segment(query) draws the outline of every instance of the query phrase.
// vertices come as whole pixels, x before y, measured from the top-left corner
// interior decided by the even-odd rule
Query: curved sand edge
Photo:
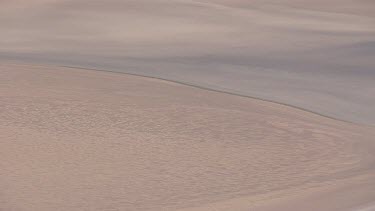
[[[108,70],[100,69],[90,68],[71,66],[59,66],[62,67],[75,69],[79,69],[95,71],[101,71],[114,73],[131,75],[136,76],[161,80],[175,83],[188,86],[197,88],[205,90],[217,92],[232,95],[237,96],[254,99],[258,100],[277,104],[290,107],[296,109],[304,111],[321,116],[327,118],[339,121],[360,125],[364,125],[366,124],[357,123],[327,115],[314,111],[301,107],[296,106],[294,105],[268,99],[258,97],[231,92],[213,88],[207,87],[192,83],[190,83],[182,81],[169,79],[155,76],[138,74],[128,72],[124,72]]]
[[[124,72],[114,70],[104,69],[100,69],[77,66],[57,65],[46,65],[52,67],[59,67],[73,69],[77,69],[93,71],[107,72],[111,73],[128,75],[141,77],[160,80],[163,81],[170,82],[178,84],[196,88],[204,90],[216,92],[236,96],[253,99],[289,107],[295,109],[303,111],[323,117],[334,120],[352,124],[367,127],[374,127],[371,125],[369,125],[350,121],[338,118],[321,113],[298,106],[269,99],[262,98],[254,96],[241,94],[234,92],[226,91],[199,85],[198,84],[190,83],[184,81],[176,80],[160,77],[148,75],[139,74],[128,72],[122,71]],[[37,67],[45,67],[45,65],[36,64],[32,63],[22,63],[22,65]],[[5,63],[11,65],[20,65],[20,63]]]

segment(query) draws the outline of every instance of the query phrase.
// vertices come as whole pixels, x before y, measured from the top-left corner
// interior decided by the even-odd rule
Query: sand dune
[[[375,198],[375,134],[374,130],[375,122],[375,2],[370,0],[58,0],[0,0],[0,210],[8,211],[81,210],[172,210],[197,211],[201,210],[310,211],[334,211],[373,210]]]
[[[374,174],[375,148],[373,128],[335,120],[278,104],[206,90],[160,80],[123,74],[59,67],[0,64],[0,209],[21,211],[46,210],[179,210],[261,210],[351,210],[373,202],[375,189]]]
[[[370,0],[199,0],[63,0],[1,0],[0,5],[0,59],[85,67],[129,72],[175,80],[234,93],[261,98],[292,105],[340,119],[352,122],[375,125],[375,99],[372,94],[375,90],[373,83],[375,79],[375,62],[373,58],[375,51],[375,2]]]

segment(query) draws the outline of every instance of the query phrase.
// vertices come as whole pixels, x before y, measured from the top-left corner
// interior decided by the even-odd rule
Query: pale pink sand
[[[0,210],[10,211],[79,210],[175,210],[179,209],[214,210],[262,210],[307,210],[316,205],[322,210],[339,210],[366,205],[375,199],[373,174],[374,154],[374,128],[359,126],[330,119],[282,105],[195,88],[165,81],[121,74],[58,67],[2,64],[0,71]],[[351,196],[352,189],[361,195]]]

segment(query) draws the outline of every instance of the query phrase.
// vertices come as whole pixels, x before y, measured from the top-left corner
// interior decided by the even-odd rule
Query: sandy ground
[[[375,147],[373,127],[342,122],[278,104],[206,90],[160,80],[123,74],[68,68],[46,66],[12,65],[2,63],[0,70],[0,210],[12,211],[75,210],[255,210],[263,211],[278,210],[317,210],[321,211],[348,210],[371,210],[375,199],[374,151]]]
[[[371,0],[105,0],[0,0],[0,59],[34,63],[76,66],[123,71],[175,80],[235,93],[261,98],[292,105],[351,122],[375,125],[375,85],[375,59],[375,1]]]
[[[293,210],[316,211],[371,211],[375,209],[375,144],[374,140],[375,112],[375,1],[369,0],[58,0],[0,0],[0,210],[8,211],[79,210],[223,210],[288,211]],[[131,75],[55,66],[71,66],[124,72],[171,80],[167,81]],[[275,103],[227,94],[224,92],[264,99]],[[223,92],[218,92],[197,88],[197,86]],[[172,80],[196,87],[171,82]]]

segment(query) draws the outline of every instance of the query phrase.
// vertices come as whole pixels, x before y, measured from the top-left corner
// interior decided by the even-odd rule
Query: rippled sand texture
[[[319,205],[319,210],[343,210],[369,203],[375,199],[375,183],[373,171],[374,163],[374,132],[372,128],[341,122],[278,104],[225,94],[154,79],[115,73],[43,66],[9,65],[1,64],[0,72],[0,210],[12,211],[83,210],[175,210],[179,209],[214,210],[282,210],[280,206],[298,207],[302,210]],[[273,203],[281,203],[276,209],[272,208]],[[344,185],[352,187],[335,190]],[[306,197],[312,200],[302,200],[297,197]],[[323,190],[324,194],[313,196]]]
[[[63,65],[87,67],[136,73],[170,79],[226,91],[270,100],[292,105],[333,117],[353,122],[375,125],[375,84],[375,1],[371,0],[185,0],[10,0],[0,0],[0,59],[44,64],[49,63]]]

